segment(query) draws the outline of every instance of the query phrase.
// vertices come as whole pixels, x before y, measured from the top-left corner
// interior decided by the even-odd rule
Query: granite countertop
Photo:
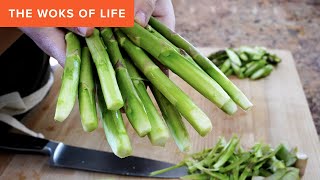
[[[235,47],[243,45],[263,46],[273,49],[286,49],[291,51],[296,62],[297,69],[301,79],[308,102],[319,136],[320,134],[320,35],[320,0],[305,0],[299,1],[273,0],[259,0],[255,1],[245,0],[232,1],[204,0],[199,1],[189,0],[173,0],[176,19],[176,31],[191,42],[196,46],[204,46],[225,47],[231,46]]]

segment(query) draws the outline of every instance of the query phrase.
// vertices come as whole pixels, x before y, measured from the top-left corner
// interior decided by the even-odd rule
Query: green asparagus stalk
[[[105,102],[103,94],[102,89],[99,82],[97,84],[97,93],[99,109],[101,119],[107,140],[111,148],[115,155],[121,158],[129,157],[132,153],[132,149],[129,137],[128,136],[122,117],[120,110],[108,110]]]
[[[184,50],[177,47],[169,41],[153,28],[149,25],[148,25],[144,28],[147,30],[155,36],[160,39],[161,39],[168,44],[183,56],[184,56],[186,60],[187,60],[197,67],[202,71],[203,71],[199,65],[192,59],[193,58],[189,56]]]
[[[120,92],[116,78],[115,72],[110,61],[109,56],[107,52],[104,47],[104,44],[100,37],[100,32],[98,29],[94,29],[94,31],[92,35],[88,37],[85,38],[87,44],[90,51],[97,70],[98,75],[105,101],[106,101],[106,105],[109,110],[117,110],[121,108],[124,104],[122,96]]]
[[[78,93],[79,103],[79,109],[82,125],[84,130],[88,132],[90,132],[94,130],[98,127],[98,121],[96,105],[95,94],[96,94],[95,89],[95,84],[93,75],[91,54],[88,48],[89,47],[83,47],[82,50],[81,62],[80,77],[78,90],[79,94]]]
[[[151,126],[151,130],[148,134],[148,137],[153,145],[160,146],[164,146],[170,136],[168,128],[165,123],[163,119],[158,112],[149,95],[147,91],[147,89],[139,73],[132,63],[126,59],[124,59],[125,64],[127,68],[129,74],[132,80],[133,84],[143,103],[149,119]]]
[[[180,151],[185,152],[189,150],[191,146],[191,142],[190,139],[189,134],[184,123],[180,114],[172,104],[153,86],[151,86],[151,89],[154,96],[165,120],[172,136]]]
[[[151,130],[151,125],[144,107],[143,103],[140,98],[134,86],[130,76],[128,72],[117,42],[114,36],[111,28],[104,28],[101,32],[102,39],[107,47],[107,51],[110,56],[111,63],[115,69],[117,81],[122,95],[125,103],[124,109],[129,121],[139,136],[143,137],[148,134]]]
[[[66,59],[63,73],[62,77],[60,90],[57,101],[54,119],[61,122],[65,120],[69,116],[74,106],[78,93],[78,87],[80,74],[81,58],[81,48],[80,41],[77,36],[77,35],[72,32],[68,32],[65,36],[66,46]]]
[[[149,24],[171,42],[178,47],[183,49],[194,59],[196,63],[216,81],[217,81],[224,90],[228,93],[235,103],[237,103],[242,109],[246,110],[250,109],[253,105],[239,88],[222,73],[213,63],[196,48],[186,40],[178,34],[174,32],[173,32],[167,27],[159,21],[153,17],[151,17],[149,23]]]
[[[212,124],[210,120],[206,115],[200,108],[196,106],[190,98],[161,71],[159,67],[155,65],[145,52],[140,48],[136,46],[120,31],[117,28],[115,32],[118,40],[118,41],[128,54],[136,66],[161,93],[169,100],[188,121],[195,129],[201,136],[204,136],[212,130]]]
[[[222,89],[220,85],[209,76],[184,58],[181,54],[177,52],[168,44],[164,41],[156,37],[141,26],[135,22],[134,27],[130,27],[120,28],[135,44],[143,49],[149,53],[161,63],[170,69],[184,80],[199,92],[205,97],[215,104],[220,108],[224,108],[229,107],[226,111],[232,114],[237,111],[236,105],[230,107],[230,103],[232,100],[226,92]]]

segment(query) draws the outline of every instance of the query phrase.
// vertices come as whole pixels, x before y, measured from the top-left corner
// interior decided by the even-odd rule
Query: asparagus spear
[[[151,126],[146,112],[143,104],[133,84],[130,76],[127,70],[126,65],[122,56],[117,42],[112,32],[111,28],[104,28],[101,32],[102,39],[107,47],[107,51],[110,56],[110,59],[115,69],[117,81],[122,95],[125,103],[124,109],[129,121],[139,136],[143,137],[148,134],[151,130]]]
[[[148,137],[153,145],[162,146],[164,146],[167,141],[170,137],[168,128],[165,123],[163,119],[158,112],[149,95],[147,91],[147,89],[139,73],[132,63],[126,59],[124,59],[125,64],[127,68],[129,74],[132,80],[133,84],[143,103],[149,119],[151,126],[151,130],[148,134]]]
[[[87,44],[90,51],[98,73],[99,79],[106,104],[107,108],[110,110],[117,110],[121,108],[124,104],[122,96],[119,89],[115,74],[115,72],[110,61],[109,56],[104,47],[103,41],[101,40],[100,36],[100,32],[99,30],[95,28],[93,34],[90,36],[85,38]]]
[[[122,117],[120,110],[109,110],[107,109],[102,90],[99,81],[97,84],[97,93],[99,109],[101,119],[107,140],[111,148],[115,155],[121,158],[129,157],[132,153],[132,149],[129,137],[128,136]]]
[[[140,48],[136,46],[120,31],[116,29],[115,33],[120,44],[125,50],[128,54],[136,66],[146,77],[181,113],[195,129],[201,136],[204,136],[212,130],[212,124],[210,120],[206,115],[200,108],[196,106],[190,98],[161,71],[159,67],[155,65],[145,52]]]
[[[166,38],[178,47],[184,49],[196,62],[201,68],[211,76],[214,80],[218,82],[223,89],[228,93],[235,103],[237,103],[242,109],[246,110],[250,109],[253,105],[252,104],[240,89],[227,78],[213,63],[196,48],[186,40],[178,34],[174,32],[173,32],[167,27],[159,21],[153,17],[151,17],[149,23],[149,24]]]
[[[221,87],[217,82],[212,79],[209,75],[205,73],[188,61],[180,54],[174,50],[171,46],[164,41],[154,36],[141,26],[139,24],[135,23],[133,27],[120,28],[135,44],[143,49],[157,59],[157,60],[170,69],[184,80],[204,96],[219,107],[219,108],[223,108],[225,104],[229,105],[232,100],[229,96]],[[237,108],[235,104],[235,106],[226,106],[231,108],[225,111],[232,114],[236,112]]]
[[[79,92],[78,96],[79,100],[79,109],[82,125],[84,130],[88,132],[90,132],[94,130],[98,127],[98,122],[96,106],[95,93],[95,89],[93,73],[92,68],[92,61],[90,52],[88,48],[89,47],[83,47],[82,50],[81,62],[80,77],[78,90]]]
[[[202,71],[203,71],[200,67],[184,50],[177,47],[169,41],[153,28],[149,25],[148,25],[144,28],[146,29],[151,33],[158,38],[162,40],[168,44],[183,56],[184,56],[186,60],[187,60],[197,67]]]
[[[77,36],[77,35],[72,32],[68,32],[65,36],[66,46],[66,58],[65,65],[62,77],[60,90],[57,101],[54,119],[61,122],[67,118],[71,112],[74,106],[77,97],[78,91],[78,87],[80,74],[81,58],[81,50],[80,41]]]
[[[191,146],[190,138],[188,132],[184,123],[183,124],[182,118],[180,114],[172,104],[153,86],[151,86],[151,89],[159,107],[166,122],[172,135],[175,142],[180,150],[180,151],[185,152],[189,150]]]

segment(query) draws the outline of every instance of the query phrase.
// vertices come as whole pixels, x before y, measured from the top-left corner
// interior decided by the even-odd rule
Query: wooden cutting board
[[[234,134],[238,134],[241,138],[241,142],[244,147],[248,147],[261,140],[275,146],[280,143],[284,143],[291,147],[296,145],[300,151],[306,153],[309,157],[308,165],[304,179],[309,180],[316,180],[320,179],[320,148],[318,136],[316,131],[292,56],[290,52],[282,50],[271,50],[284,60],[271,75],[265,79],[256,81],[231,79],[248,97],[255,106],[246,113],[240,109],[235,115],[229,116],[224,113],[178,77],[171,73],[170,78],[190,96],[194,101],[212,120],[213,126],[213,131],[205,137],[200,137],[192,127],[185,121],[192,139],[193,146],[190,152],[195,152],[214,145],[220,135],[228,139]],[[73,112],[65,122],[60,123],[53,120],[57,96],[60,86],[60,78],[62,70],[60,67],[55,67],[55,82],[49,94],[23,121],[25,125],[37,132],[41,133],[47,138],[54,140],[61,141],[67,144],[106,151],[111,151],[100,123],[100,128],[91,133],[84,132],[79,119],[78,104],[74,107]],[[65,179],[134,179],[131,177],[123,177],[105,174],[49,167],[47,163],[48,158],[40,155],[16,155],[0,152],[0,179],[56,179],[60,178]],[[125,120],[126,124],[131,140],[133,148],[133,155],[176,163],[182,160],[183,154],[180,153],[173,140],[170,140],[165,147],[159,147],[151,146],[147,138],[141,138],[136,135],[126,118]],[[209,48],[199,48],[206,55],[219,49]]]

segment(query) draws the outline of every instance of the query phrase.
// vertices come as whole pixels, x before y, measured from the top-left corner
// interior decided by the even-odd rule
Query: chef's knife
[[[67,145],[61,142],[58,142],[46,139],[38,138],[26,135],[11,133],[0,136],[0,149],[5,150],[14,151],[20,153],[35,153],[50,156],[49,164],[55,167],[66,168],[97,172],[120,175],[141,177],[168,178],[178,178],[187,174],[187,169],[183,167],[161,174],[154,176],[150,176],[151,172],[171,166],[175,164],[134,156],[130,156],[122,159],[109,152],[98,151],[93,149],[89,149]]]

